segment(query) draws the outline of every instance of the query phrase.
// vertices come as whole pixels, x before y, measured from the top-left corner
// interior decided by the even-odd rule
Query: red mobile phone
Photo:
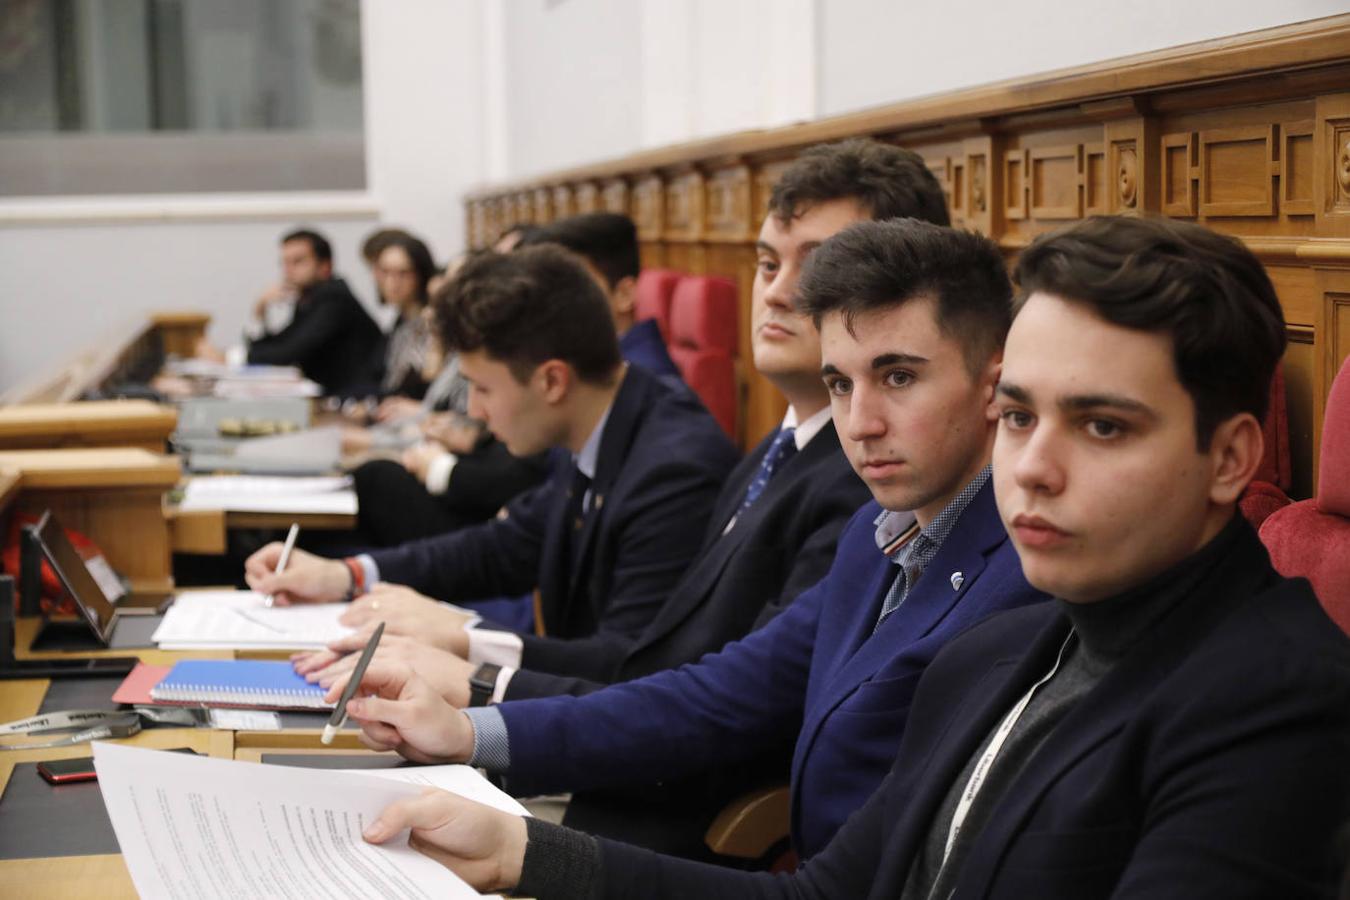
[[[36,767],[40,776],[50,784],[59,785],[95,780],[96,776],[93,757],[74,758],[39,762]],[[196,754],[196,751],[188,747],[172,748],[169,752],[182,752]]]

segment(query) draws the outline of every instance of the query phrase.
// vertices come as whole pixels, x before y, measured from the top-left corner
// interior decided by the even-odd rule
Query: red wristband
[[[348,568],[352,578],[352,584],[351,597],[356,597],[365,592],[366,588],[365,583],[365,573],[364,568],[356,558],[352,557],[348,557],[343,560]]]

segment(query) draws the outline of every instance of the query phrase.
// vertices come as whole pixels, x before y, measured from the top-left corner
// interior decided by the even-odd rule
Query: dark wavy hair
[[[1177,377],[1194,402],[1197,443],[1201,451],[1207,450],[1218,424],[1238,413],[1249,412],[1259,420],[1267,413],[1270,383],[1286,344],[1285,320],[1275,290],[1261,263],[1240,241],[1197,225],[1156,218],[1093,217],[1061,230],[1040,236],[1021,255],[1015,276],[1023,297],[1038,291],[1089,306],[1100,318],[1121,327],[1169,335]]]
[[[867,138],[855,138],[839,142],[813,146],[802,152],[785,170],[773,187],[769,202],[769,211],[782,222],[786,223],[818,204],[841,199],[855,199],[873,219],[914,218],[944,226],[951,224],[946,201],[940,185],[920,155],[909,150]]]

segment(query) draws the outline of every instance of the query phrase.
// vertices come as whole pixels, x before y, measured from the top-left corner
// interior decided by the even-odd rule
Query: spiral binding
[[[269,690],[245,687],[229,689],[223,689],[218,686],[193,684],[185,684],[168,687],[156,687],[151,690],[151,698],[158,702],[195,703],[234,706],[300,708],[325,710],[333,708],[323,700],[323,695],[297,690]]]

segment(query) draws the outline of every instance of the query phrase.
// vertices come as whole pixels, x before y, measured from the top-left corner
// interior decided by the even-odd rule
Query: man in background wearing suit
[[[469,616],[423,595],[458,601],[517,594],[539,587],[540,616],[548,634],[571,639],[594,637],[591,652],[619,657],[653,619],[698,548],[701,528],[737,454],[719,427],[688,390],[673,387],[622,361],[604,293],[577,257],[557,247],[541,246],[471,259],[438,298],[437,317],[446,346],[459,353],[461,372],[471,385],[469,409],[517,456],[560,447],[549,482],[508,504],[505,518],[340,562],[295,552],[284,574],[273,574],[280,545],[269,545],[249,559],[245,573],[251,585],[291,602],[330,601],[365,593],[343,617],[350,626],[385,621],[389,635],[414,634],[436,645],[466,653],[474,646],[520,645],[524,665],[551,647],[546,639],[483,628],[465,629]]]
[[[1350,808],[1350,642],[1326,616],[1305,580],[1281,578],[1235,503],[1259,464],[1269,380],[1286,342],[1282,310],[1260,262],[1237,241],[1182,222],[1097,218],[1036,241],[1019,260],[1019,279],[1028,296],[1009,335],[998,405],[1001,421],[993,460],[999,507],[1031,580],[1060,599],[992,618],[952,643],[932,664],[915,701],[912,724],[886,783],[825,850],[789,880],[698,866],[474,806],[447,794],[428,795],[382,813],[369,837],[384,841],[412,825],[414,839],[453,869],[474,865],[480,887],[507,887],[536,897],[879,898],[1331,897],[1342,865],[1333,848]]]
[[[801,300],[821,324],[823,378],[830,393],[834,420],[853,465],[875,497],[845,526],[830,573],[766,626],[698,663],[579,697],[556,697],[457,712],[403,665],[372,666],[365,687],[381,695],[351,708],[371,746],[394,748],[413,758],[467,761],[506,774],[506,788],[522,794],[593,788],[717,773],[769,751],[791,746],[792,842],[803,857],[814,855],[875,790],[896,755],[916,684],[932,657],[951,638],[987,615],[1043,599],[1026,581],[994,507],[988,464],[994,429],[990,413],[1011,307],[1011,287],[999,249],[985,238],[910,219],[854,224],[815,249],[800,288]],[[831,311],[854,296],[870,310],[856,314]]]
[[[318,383],[326,395],[338,395],[362,389],[381,374],[372,368],[372,361],[377,360],[383,339],[379,328],[342,279],[333,276],[332,248],[326,239],[314,231],[299,229],[284,236],[281,243],[283,283],[267,291],[256,303],[257,330],[247,343],[246,361],[251,364],[298,366],[306,377]],[[289,324],[272,334],[266,331],[266,307],[287,297],[294,297],[294,312]]]

